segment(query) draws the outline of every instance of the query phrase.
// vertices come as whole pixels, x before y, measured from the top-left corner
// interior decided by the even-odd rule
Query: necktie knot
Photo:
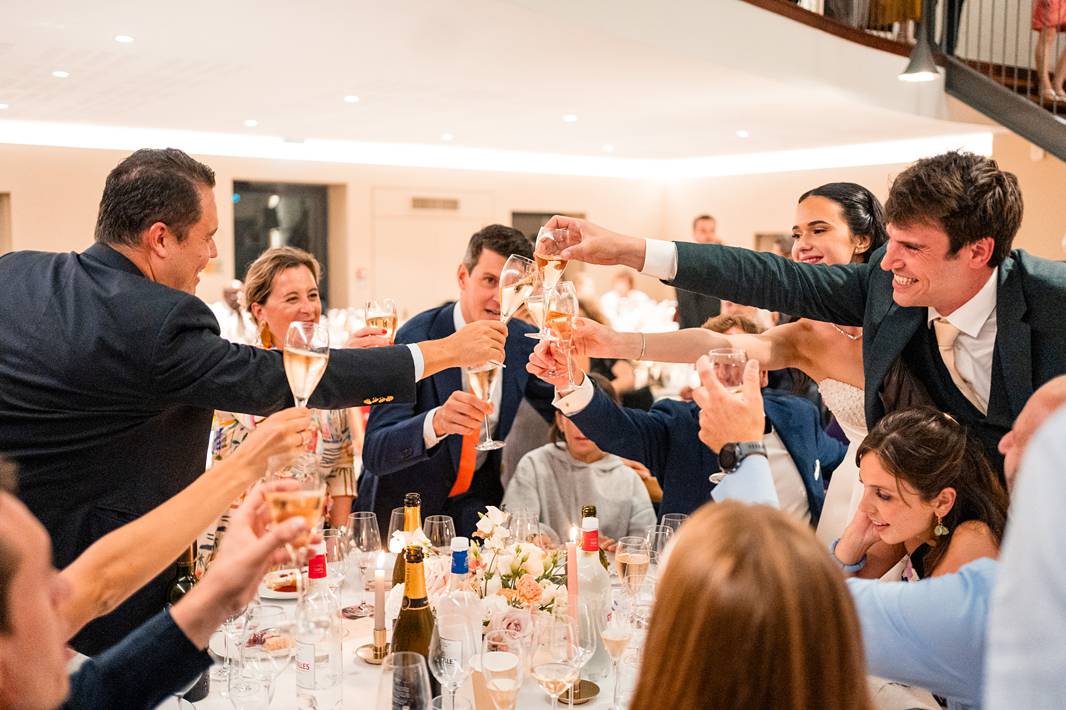
[[[943,317],[939,317],[933,321],[934,330],[940,351],[953,349],[956,341],[961,331],[955,326]]]

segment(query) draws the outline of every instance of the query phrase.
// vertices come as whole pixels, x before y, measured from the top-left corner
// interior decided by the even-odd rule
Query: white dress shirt
[[[1062,520],[1062,509],[1066,496],[1066,472],[1062,469],[1066,454],[1066,410],[1060,410],[1047,421],[1032,438],[1022,462],[1010,507],[1011,516],[1001,550],[1001,573],[993,595],[988,635],[987,675],[985,700],[988,710],[1051,710],[1066,707],[1066,567],[1063,563],[1066,535]]]
[[[997,331],[996,307],[997,303],[998,266],[983,286],[971,299],[947,316],[943,316],[933,307],[928,307],[927,324],[931,327],[935,320],[942,317],[961,331],[954,345],[955,365],[959,375],[971,385],[979,401],[981,410],[987,413],[991,385],[992,367]]]
[[[494,385],[491,397],[491,401],[494,407],[492,413],[488,415],[489,432],[494,432],[499,418],[499,411],[502,395],[502,389],[503,377],[501,372]],[[423,437],[425,446],[427,450],[438,444],[445,436],[437,436],[433,426],[433,418],[436,412],[441,407],[435,407],[427,412],[423,425]],[[456,302],[453,309],[453,320],[456,332],[462,329],[466,324],[459,302]],[[461,369],[461,379],[463,391],[469,391],[469,383],[465,368]],[[476,458],[475,470],[480,467],[488,453],[479,451]]]

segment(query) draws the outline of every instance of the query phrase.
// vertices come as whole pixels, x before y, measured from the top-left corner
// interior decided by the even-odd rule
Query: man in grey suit
[[[1023,216],[1022,198],[1015,175],[1000,170],[994,160],[967,153],[952,152],[919,161],[897,176],[885,207],[890,241],[865,264],[818,266],[795,263],[774,255],[716,245],[675,244],[623,236],[580,220],[556,216],[547,226],[569,228],[571,245],[563,257],[600,264],[623,264],[670,281],[680,288],[703,291],[729,300],[843,325],[863,326],[866,420],[871,427],[887,412],[918,403],[932,404],[961,420],[983,442],[993,462],[1003,471],[997,445],[1036,387],[1066,372],[1066,330],[1061,321],[1066,309],[1066,266],[1010,248]]]
[[[96,539],[149,511],[189,484],[202,470],[214,408],[264,415],[293,404],[280,352],[229,343],[219,336],[219,324],[207,305],[193,295],[202,270],[216,254],[213,237],[218,227],[212,170],[177,149],[136,151],[107,176],[95,232],[95,244],[82,253],[14,252],[0,258],[0,383],[0,450],[19,462],[22,473],[20,497],[51,534],[55,566],[65,567]],[[333,350],[325,373],[310,401],[312,408],[335,408],[413,399],[417,380],[447,367],[479,364],[502,357],[506,329],[499,323],[480,322],[447,338],[405,346],[364,350]],[[109,615],[86,626],[71,645],[88,656],[106,649],[163,607],[170,572],[165,572]]]

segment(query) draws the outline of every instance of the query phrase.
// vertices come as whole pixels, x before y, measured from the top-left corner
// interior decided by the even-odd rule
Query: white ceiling
[[[611,144],[620,158],[669,159],[803,148],[957,134],[975,127],[938,119],[939,103],[916,99],[918,88],[895,81],[904,59],[855,47],[734,0],[683,0],[670,4],[617,0],[393,0],[384,3],[361,0],[186,0],[177,3],[152,0],[0,0],[0,103],[8,104],[0,120],[57,122],[383,143],[441,144],[441,133],[453,133],[455,146],[603,157],[602,145]],[[135,37],[130,45],[113,41],[118,33]],[[58,68],[71,73],[66,80],[50,76]],[[563,123],[566,112],[579,115],[576,124]],[[349,93],[361,97],[354,106],[342,100]],[[244,128],[246,118],[259,121],[255,129]],[[747,140],[735,136],[740,129],[751,132]],[[863,72],[853,75],[857,56]]]

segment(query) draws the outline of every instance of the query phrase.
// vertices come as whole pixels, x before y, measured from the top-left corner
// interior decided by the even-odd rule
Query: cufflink
[[[394,396],[390,395],[386,397],[385,398],[384,402],[391,402],[394,400]]]
[[[365,405],[369,405],[373,403],[371,401],[369,398],[365,398],[363,401],[364,406]]]

